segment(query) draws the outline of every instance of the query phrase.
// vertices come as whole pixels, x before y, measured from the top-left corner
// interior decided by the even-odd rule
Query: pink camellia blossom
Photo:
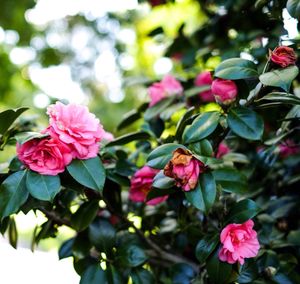
[[[212,83],[211,89],[214,96],[217,102],[224,105],[228,105],[235,101],[238,91],[237,86],[234,81],[216,78]]]
[[[75,104],[71,104],[65,105],[59,102],[48,107],[47,113],[50,117],[49,121],[50,125],[47,130],[47,131],[51,136],[56,138],[70,147],[72,151],[73,158],[84,159],[92,158],[97,156],[99,149],[99,143],[103,137],[104,131],[102,126],[94,114],[90,113],[87,107]]]
[[[151,191],[153,180],[155,176],[159,171],[148,166],[143,167],[137,171],[131,179],[131,185],[129,193],[129,199],[133,201],[134,202],[146,202],[147,194]],[[161,196],[163,197],[158,197],[147,201],[148,206],[149,205],[155,205],[165,201],[168,197],[169,196]]]
[[[163,99],[170,96],[177,95],[181,94],[183,92],[183,88],[179,81],[174,78],[174,77],[170,75],[166,75],[160,82],[157,82],[153,84],[148,88],[148,92],[151,100],[149,105],[150,107],[156,104]]]
[[[203,86],[209,85],[209,87],[212,83],[213,82],[211,74],[209,71],[205,71],[199,74],[198,74],[195,80],[195,85],[200,87]],[[210,88],[209,90],[205,91],[199,93],[199,96],[203,102],[214,102],[215,100],[215,99],[211,90]]]
[[[181,187],[185,191],[189,191],[195,188],[198,182],[199,174],[205,172],[205,166],[202,162],[197,159],[187,150],[179,148],[174,151],[172,159],[167,164],[164,169],[164,174],[169,177],[173,178],[175,180],[176,186]]]
[[[230,153],[231,150],[230,149],[224,142],[221,142],[218,147],[218,152],[217,150],[216,158],[221,158],[225,155],[229,153]]]
[[[17,144],[17,155],[20,161],[26,165],[30,169],[43,175],[56,175],[60,173],[64,172],[66,166],[71,163],[72,159],[71,149],[65,144],[49,136],[41,139],[33,139],[22,144]]]
[[[227,225],[222,231],[220,236],[220,240],[223,246],[219,252],[219,259],[222,261],[227,262],[231,264],[238,262],[242,265],[244,264],[244,258],[250,258],[255,257],[258,253],[260,246],[257,238],[257,234],[255,230],[253,230],[254,223],[251,219],[242,224],[235,224],[235,223]]]
[[[294,155],[300,153],[300,149],[299,145],[296,145],[292,140],[288,139],[283,143],[279,145],[279,153],[282,158],[286,158],[292,155]]]
[[[297,59],[296,53],[295,52],[292,48],[285,46],[279,46],[274,49],[274,51],[270,51],[270,58],[272,62],[284,68],[295,64]]]
[[[102,137],[103,140],[105,140],[109,142],[114,140],[114,135],[111,133],[107,131],[105,131]]]

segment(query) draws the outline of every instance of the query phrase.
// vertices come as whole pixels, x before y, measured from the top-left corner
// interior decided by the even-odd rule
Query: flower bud
[[[214,94],[216,100],[219,104],[228,105],[235,101],[238,91],[237,87],[234,81],[216,78],[212,83],[211,89],[213,94]]]

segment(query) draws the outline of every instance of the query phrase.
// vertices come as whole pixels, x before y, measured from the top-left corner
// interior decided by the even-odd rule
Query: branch
[[[61,225],[65,225],[71,228],[72,228],[72,226],[70,220],[66,218],[63,218],[60,216],[54,211],[49,211],[43,208],[38,208],[38,210],[39,210],[46,215],[47,218],[55,222],[56,224]]]

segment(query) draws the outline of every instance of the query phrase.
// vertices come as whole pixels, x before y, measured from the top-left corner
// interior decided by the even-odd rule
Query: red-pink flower
[[[109,142],[114,140],[114,136],[111,132],[105,131],[103,135],[102,139],[105,140]]]
[[[227,262],[231,264],[238,262],[242,265],[244,264],[244,258],[250,258],[255,257],[258,253],[260,246],[257,238],[257,234],[255,230],[253,230],[254,223],[251,219],[242,224],[230,224],[225,227],[222,231],[220,236],[220,240],[223,246],[219,252],[219,259],[222,261]]]
[[[228,105],[235,101],[238,91],[237,87],[234,81],[216,78],[212,83],[211,89],[217,102],[224,105]]]
[[[199,74],[198,74],[195,80],[195,85],[200,87],[203,86],[211,86],[212,82],[213,82],[211,74],[209,71],[205,71]],[[199,93],[199,96],[203,102],[214,102],[215,100],[215,99],[211,90],[210,88],[209,90],[205,91]]]
[[[50,117],[50,125],[46,131],[53,137],[55,137],[70,147],[72,151],[73,158],[84,159],[92,158],[97,156],[99,149],[99,143],[104,135],[104,131],[99,121],[94,114],[90,113],[88,107],[74,104],[65,105],[59,102],[48,107],[47,113]]]
[[[72,157],[71,150],[68,146],[53,138],[49,136],[41,139],[35,139],[28,141],[23,144],[17,144],[17,155],[20,161],[24,163],[28,168],[34,171],[44,175],[56,175],[63,172],[66,166],[71,163]]]
[[[189,191],[195,188],[198,182],[199,174],[205,171],[205,166],[202,162],[197,159],[187,150],[179,148],[174,151],[172,159],[167,164],[164,169],[164,174],[169,177],[173,178],[175,180],[176,186],[181,187],[185,191]]]
[[[154,169],[149,167],[150,166],[145,166],[143,167],[137,171],[131,179],[131,185],[129,193],[129,199],[133,201],[134,202],[146,202],[146,198],[152,187],[153,180],[155,175],[157,174],[159,170]],[[155,205],[160,203],[164,201],[169,197],[167,196],[162,196],[164,197],[159,197],[152,199],[148,201],[147,202],[148,205]]]
[[[166,75],[160,82],[157,82],[153,84],[148,88],[148,92],[151,100],[149,105],[150,107],[154,105],[166,97],[180,94],[183,92],[183,88],[179,81],[174,78],[174,77],[170,75]]]
[[[230,153],[231,150],[230,149],[224,142],[221,142],[218,147],[218,152],[217,150],[216,158],[221,158],[225,155],[229,153]]]
[[[280,47],[276,47],[274,51],[270,51],[270,57],[271,61],[278,65],[279,65],[284,68],[290,65],[294,65],[296,63],[297,57],[295,52],[292,48],[285,46],[278,46]]]
[[[298,144],[297,146],[292,140],[288,139],[283,143],[279,145],[280,156],[283,158],[286,158],[292,155],[298,154],[300,152],[300,148]]]

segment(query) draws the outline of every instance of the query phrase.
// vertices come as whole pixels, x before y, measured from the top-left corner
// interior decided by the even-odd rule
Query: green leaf
[[[226,192],[241,194],[246,193],[248,190],[248,185],[246,177],[235,169],[225,168],[223,169],[218,169],[213,171],[213,174],[215,179],[217,183],[221,185],[222,189]]]
[[[169,195],[176,192],[177,191],[173,189],[175,188],[162,188],[164,189],[158,188],[154,188],[150,190],[147,196],[147,201],[151,200],[155,198],[164,196]]]
[[[297,66],[292,66],[285,68],[281,69],[277,69],[263,74],[259,76],[259,79],[262,84],[269,86],[280,87],[286,91],[287,93],[289,90],[292,82],[297,76],[299,72],[299,70]]]
[[[72,226],[77,230],[75,231],[81,231],[87,228],[92,221],[93,221],[97,214],[99,206],[98,204],[98,200],[92,200],[91,202],[87,202],[82,204],[76,212],[72,215],[71,222]]]
[[[195,119],[191,125],[192,126],[187,127],[183,133],[183,139],[184,143],[191,143],[199,141],[207,137],[217,128],[219,121],[220,117],[220,113],[215,111],[210,111],[212,112],[207,112],[203,113]]]
[[[15,110],[11,109],[4,111],[0,113],[0,134],[2,134],[2,135],[9,129],[12,124],[24,111],[28,110],[28,108],[24,107],[23,108],[19,108]]]
[[[172,105],[168,107],[159,114],[161,115],[159,115],[161,119],[165,121],[171,118],[172,115],[181,109],[185,107],[185,103],[175,103],[177,104],[172,104]]]
[[[85,186],[89,188],[93,189],[97,191],[102,192],[105,180],[105,170],[101,161],[99,157],[89,159],[85,160],[74,159],[72,162],[68,167],[67,165],[67,169],[70,174],[76,181]]]
[[[5,217],[17,212],[23,204],[24,204],[28,197],[29,193],[26,187],[26,171],[21,171],[14,173],[4,180],[0,187],[0,218],[2,219]]]
[[[199,93],[210,90],[211,89],[211,85],[204,85],[202,86],[194,87],[185,91],[184,93],[185,97],[189,98],[199,94]]]
[[[197,245],[195,250],[195,254],[197,258],[200,263],[204,263],[206,260],[217,246],[219,242],[219,234],[212,236],[207,236],[200,240]]]
[[[288,242],[296,246],[300,246],[300,230],[293,230],[291,231],[290,231],[287,238]]]
[[[124,145],[134,141],[141,140],[147,140],[151,137],[149,133],[144,131],[137,131],[139,132],[134,132],[121,136],[106,144],[106,148],[114,146]]]
[[[206,268],[207,268],[208,275],[211,282],[215,284],[219,284],[228,283],[228,281],[231,275],[232,269],[232,265],[229,264],[225,262],[220,261],[218,257],[218,250],[216,250],[212,256],[208,259]]]
[[[60,248],[58,253],[59,257],[59,260],[69,257],[71,257],[73,254],[72,250],[74,242],[74,240],[76,239],[73,238],[69,239],[62,244]]]
[[[177,96],[170,96],[172,97],[168,97],[158,102],[158,103],[153,106],[148,108],[145,113],[144,115],[144,119],[146,120],[150,120],[154,118],[159,116],[163,111],[175,101],[176,97]]]
[[[171,178],[164,175],[163,171],[161,171],[154,177],[153,181],[152,186],[156,188],[162,189],[166,189],[174,186],[175,184],[175,183],[174,179]]]
[[[195,107],[192,107],[188,109],[178,122],[176,128],[176,132],[175,137],[179,142],[181,139],[182,134],[184,130],[184,129],[192,116],[195,109]]]
[[[52,201],[61,188],[61,184],[59,176],[55,176],[41,175],[32,171],[28,170],[26,180],[26,185],[29,192],[32,196],[40,200],[47,201]]]
[[[253,200],[249,199],[245,199],[245,200],[240,201],[233,206],[230,211],[226,219],[227,219],[227,224],[230,223],[243,223],[257,215],[260,210],[260,209]]]
[[[144,263],[147,259],[147,257],[143,249],[136,245],[132,244],[127,244],[129,245],[122,246],[118,251],[118,255],[120,258],[122,265],[128,267],[136,267]]]
[[[234,80],[252,78],[252,77],[256,77],[258,76],[257,69],[255,63],[249,60],[238,58],[232,58],[224,61],[215,69],[215,73],[214,76],[219,78],[226,79]]]
[[[180,144],[171,143],[167,143],[167,144],[162,145],[153,150],[148,156],[147,161],[147,165],[153,168],[159,169],[163,169],[168,162],[169,162],[173,155],[173,153],[176,149],[181,148],[186,149],[186,147]]]
[[[33,139],[39,139],[44,138],[50,135],[48,134],[43,134],[36,132],[23,132],[15,135],[15,137],[14,137],[19,144],[23,144]]]
[[[139,268],[137,269],[133,269],[130,274],[132,281],[133,284],[151,284],[155,283],[155,280],[153,274],[149,271],[143,268]]]
[[[97,220],[90,224],[88,231],[89,238],[91,242],[99,251],[104,252],[110,252],[112,248],[115,244],[116,238],[116,231],[115,229],[108,221],[104,220]]]
[[[194,153],[201,156],[206,156],[211,157],[213,154],[213,149],[211,143],[206,139],[204,139],[200,141],[195,143],[190,144],[188,148]]]
[[[10,245],[16,249],[17,248],[18,234],[18,233],[15,220],[13,217],[10,217],[9,225],[8,230],[9,241]]]
[[[288,0],[287,3],[286,7],[290,15],[294,18],[299,19],[300,15],[300,4],[299,0]]]
[[[214,202],[216,197],[216,186],[214,178],[212,174],[210,173],[206,173],[200,175],[199,181],[196,188],[192,190],[185,192],[185,195],[188,201],[194,206],[198,209],[203,211],[207,213],[209,209],[210,209]]]
[[[103,270],[102,269],[99,264],[95,264],[97,265],[92,265],[87,268],[82,275],[80,282],[80,284],[108,284],[107,279],[105,271]]]
[[[282,104],[300,105],[300,98],[292,94],[288,94],[283,92],[273,92],[266,95],[260,99],[255,101],[255,103],[258,103],[268,101],[274,102]]]
[[[243,107],[237,107],[230,110],[228,114],[227,121],[230,128],[236,135],[246,139],[253,140],[258,140],[262,137],[264,129],[264,125],[263,120],[260,116],[250,109]]]

